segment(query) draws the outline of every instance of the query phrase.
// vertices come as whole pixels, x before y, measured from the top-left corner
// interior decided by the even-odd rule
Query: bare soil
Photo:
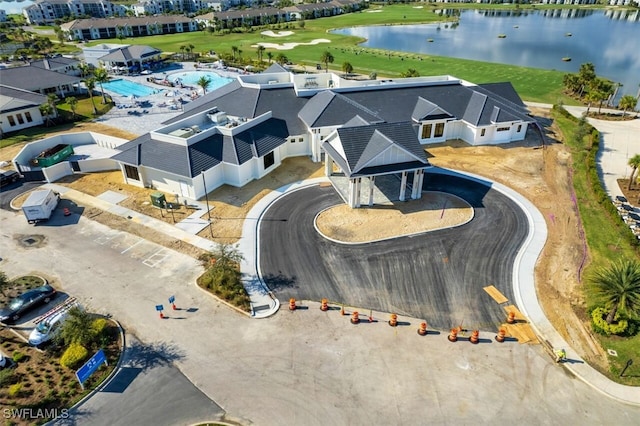
[[[565,339],[583,358],[602,370],[607,369],[607,357],[591,336],[588,320],[584,313],[585,303],[577,277],[580,264],[589,258],[579,232],[581,226],[571,197],[572,187],[569,168],[571,157],[546,110],[531,110],[546,126],[546,146],[542,146],[540,137],[531,131],[524,142],[498,146],[473,147],[459,140],[426,147],[427,153],[433,165],[474,173],[499,182],[519,192],[537,206],[544,216],[549,230],[546,245],[538,261],[536,271],[536,283],[538,295],[546,315]],[[312,162],[306,158],[292,158],[284,161],[282,166],[259,181],[254,181],[242,188],[224,186],[210,193],[209,197],[213,222],[212,229],[215,242],[235,243],[240,236],[243,220],[252,206],[268,192],[289,183],[323,175],[322,165]],[[170,215],[160,216],[160,211],[149,205],[149,194],[153,191],[124,185],[119,172],[75,176],[62,183],[95,196],[109,189],[126,194],[128,198],[119,204],[171,223]],[[388,228],[392,231],[402,233],[406,231],[397,219],[399,213],[393,209],[375,209],[377,228]],[[88,216],[115,227],[123,226],[116,217],[110,218],[96,211]],[[141,232],[147,238],[156,239],[152,232],[146,229]],[[206,227],[199,235],[205,238],[211,238]],[[334,211],[336,218],[344,213],[344,209]],[[0,158],[9,157],[3,149]],[[167,193],[167,200],[171,201],[173,196]],[[125,221],[131,227],[137,226]]]

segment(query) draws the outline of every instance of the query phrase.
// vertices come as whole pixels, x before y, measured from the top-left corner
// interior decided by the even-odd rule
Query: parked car
[[[29,344],[36,346],[41,346],[53,339],[60,331],[61,326],[67,318],[69,313],[69,309],[65,309],[41,320],[37,326],[33,329],[29,335]]]
[[[48,284],[28,291],[12,299],[5,308],[0,309],[0,322],[13,322],[20,318],[20,316],[39,305],[44,303],[48,303],[56,296],[56,290]]]
[[[4,355],[4,354],[0,352],[0,369],[1,369],[8,365],[7,359]]]
[[[19,173],[13,170],[0,170],[0,187],[2,187],[6,185],[8,185],[17,181],[21,178],[20,177]]]

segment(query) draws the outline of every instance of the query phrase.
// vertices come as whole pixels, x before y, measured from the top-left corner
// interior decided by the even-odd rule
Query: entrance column
[[[422,191],[424,180],[424,178],[425,172],[423,168],[421,171],[420,169],[419,180],[418,188],[419,188],[417,195],[417,199],[421,199],[422,195]]]
[[[421,170],[416,170],[414,171],[413,182],[411,198],[416,199],[420,198],[421,191],[420,180],[421,174]]]
[[[373,206],[373,198],[375,183],[375,176],[370,176],[369,179],[369,202],[368,204],[370,207]]]
[[[351,178],[353,179],[349,179],[348,202],[348,203],[351,208],[355,208],[357,207],[356,202],[356,198],[357,192],[356,185],[357,179]]]
[[[356,178],[355,181],[355,207],[358,208],[361,206],[361,186],[362,178]]]
[[[407,172],[403,170],[402,175],[401,184],[399,200],[401,201],[405,201],[405,197],[407,181]]]
[[[325,154],[325,174],[328,178],[329,177],[332,175],[333,165],[333,161],[331,157],[327,154]]]

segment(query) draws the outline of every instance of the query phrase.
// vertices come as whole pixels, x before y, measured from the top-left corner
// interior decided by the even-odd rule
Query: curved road
[[[314,230],[313,221],[318,211],[343,202],[331,187],[312,187],[293,192],[276,201],[264,214],[260,227],[260,272],[265,281],[282,301],[290,298],[316,300],[323,298],[361,308],[401,314],[425,319],[430,327],[445,329],[461,324],[465,327],[493,330],[506,319],[504,311],[482,288],[494,284],[511,302],[513,298],[512,285],[513,263],[518,250],[527,235],[528,226],[525,214],[506,196],[480,183],[460,177],[428,173],[423,189],[448,192],[463,198],[475,208],[475,218],[463,226],[380,242],[352,245],[339,244],[326,240]]]

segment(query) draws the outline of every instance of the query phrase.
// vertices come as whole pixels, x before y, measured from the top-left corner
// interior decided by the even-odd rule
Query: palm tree
[[[183,45],[179,47],[179,49],[181,52],[182,59],[184,62],[184,52],[186,48],[186,47],[187,46]]]
[[[102,98],[102,103],[105,104],[107,103],[105,93],[103,87],[103,83],[108,82],[109,80],[109,76],[107,71],[103,68],[99,68],[94,71],[94,78],[95,80],[100,86]]]
[[[197,82],[197,83],[203,90],[203,94],[206,94],[206,91],[209,86],[211,82],[211,79],[207,78],[206,76],[202,76]]]
[[[637,154],[628,160],[628,165],[632,168],[632,172],[630,176],[628,187],[628,190],[631,190],[632,184],[633,180],[634,182],[634,177],[637,171],[640,166],[640,154]]]
[[[401,73],[401,77],[406,78],[414,77],[418,77],[420,76],[419,72],[415,69],[410,68],[405,72]]]
[[[187,48],[188,49],[187,51],[190,55],[189,54],[190,59],[192,59],[193,60],[195,56],[194,51],[195,46],[193,44],[189,44]]]
[[[235,63],[236,58],[236,54],[237,54],[239,49],[238,48],[237,46],[231,46],[233,56],[233,60]]]
[[[608,267],[597,270],[590,279],[593,294],[609,311],[606,320],[608,324],[612,324],[615,320],[618,311],[630,317],[635,317],[640,314],[640,261],[624,259],[616,263],[612,264]]]
[[[589,91],[585,97],[585,101],[587,102],[587,107],[586,114],[588,115],[593,102],[598,102],[599,100],[599,95],[597,91]]]
[[[259,61],[262,62],[263,58],[263,54],[266,49],[263,45],[258,45],[257,49],[256,49]]]
[[[629,110],[633,110],[637,105],[638,100],[633,96],[631,95],[623,95],[619,102],[619,108],[623,108],[623,117],[625,116],[627,111]]]
[[[43,117],[46,117],[46,124],[47,128],[50,125],[51,121],[51,116],[53,112],[53,109],[49,103],[44,103],[46,104],[41,104],[39,107],[40,112]]]
[[[89,78],[84,80],[85,85],[87,89],[92,105],[93,109],[93,115],[97,115],[98,112],[95,105],[93,98],[93,91],[95,88],[96,82],[94,78]]]
[[[80,69],[81,74],[81,78],[83,78],[87,75],[89,74],[89,65],[85,62],[81,62],[78,66],[79,71]]]
[[[286,55],[285,55],[282,53],[278,53],[278,54],[275,59],[277,63],[278,63],[281,65],[285,65],[289,60]]]
[[[327,50],[328,51],[324,51],[321,57],[321,62],[325,64],[325,72],[328,72],[328,64],[334,62],[334,58],[332,54]]]
[[[267,55],[269,62],[270,65],[272,62],[273,57],[273,53],[269,51],[268,53],[267,51]]]
[[[349,74],[353,72],[353,66],[348,62],[344,62],[342,65],[342,70],[344,74]]]
[[[74,120],[76,117],[76,113],[78,101],[79,100],[75,97],[71,96],[65,98],[65,103],[67,103],[71,109]]]

